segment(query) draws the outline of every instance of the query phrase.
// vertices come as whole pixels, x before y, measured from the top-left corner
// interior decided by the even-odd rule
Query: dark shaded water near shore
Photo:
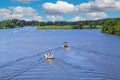
[[[0,32],[0,80],[119,80],[120,78],[120,49],[120,37],[112,35],[106,34],[101,33],[100,30],[38,30],[34,27],[23,27],[25,28],[5,29],[1,29]],[[53,54],[55,58],[54,60],[48,60],[44,59],[44,53],[48,51],[51,51]],[[61,46],[65,40],[66,41],[70,44],[70,48],[66,49],[62,48]]]

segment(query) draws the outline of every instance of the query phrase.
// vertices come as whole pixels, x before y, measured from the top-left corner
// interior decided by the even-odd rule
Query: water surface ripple
[[[120,43],[120,37],[106,34],[102,34],[99,30],[37,30],[36,28],[32,27],[24,27],[26,28],[10,29],[6,29],[0,30],[0,60],[0,80],[119,80],[120,78],[119,76],[120,72],[120,49],[119,51]],[[44,58],[44,54],[49,51],[54,55],[55,59],[46,59]],[[61,46],[64,41],[68,41],[70,45],[70,48],[66,49],[62,48]]]

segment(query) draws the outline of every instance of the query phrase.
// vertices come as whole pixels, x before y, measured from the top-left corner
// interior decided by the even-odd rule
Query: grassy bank
[[[72,29],[72,26],[66,25],[68,26],[37,26],[38,29]]]
[[[103,27],[98,25],[94,28],[92,28],[88,25],[84,25],[80,28],[78,27],[80,26],[71,26],[67,25],[65,26],[37,26],[38,29],[100,29]]]
[[[90,25],[83,25],[82,29],[102,29],[103,26],[102,25],[98,25],[94,27],[90,27]]]

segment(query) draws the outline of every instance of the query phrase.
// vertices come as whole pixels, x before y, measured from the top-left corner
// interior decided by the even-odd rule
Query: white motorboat
[[[46,53],[45,56],[46,59],[54,59],[53,53],[52,55],[49,51],[49,53]]]
[[[64,48],[68,48],[69,46],[67,42],[64,42],[62,46]]]

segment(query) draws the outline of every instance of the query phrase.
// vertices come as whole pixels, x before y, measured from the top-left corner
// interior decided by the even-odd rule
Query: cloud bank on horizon
[[[23,19],[29,21],[29,20],[46,21],[63,21],[61,20],[71,21],[88,20],[95,20],[99,19],[108,18],[114,17],[114,11],[117,15],[117,17],[120,17],[120,0],[96,0],[84,2],[80,2],[79,4],[75,4],[74,1],[75,0],[71,1],[74,3],[70,3],[66,1],[68,0],[59,0],[52,2],[54,1],[44,2],[36,0],[11,0],[12,3],[16,3],[16,4],[20,3],[19,5],[15,6],[11,6],[3,8],[0,7],[0,13],[4,13],[2,14],[0,14],[0,20],[11,19]],[[40,4],[38,5],[31,5],[35,3],[36,2]],[[35,6],[39,6],[39,8],[33,7]],[[107,15],[109,14],[113,15],[111,16]],[[26,5],[28,6],[23,6]]]
[[[39,1],[37,0],[12,0],[10,1],[16,2],[27,3]]]

